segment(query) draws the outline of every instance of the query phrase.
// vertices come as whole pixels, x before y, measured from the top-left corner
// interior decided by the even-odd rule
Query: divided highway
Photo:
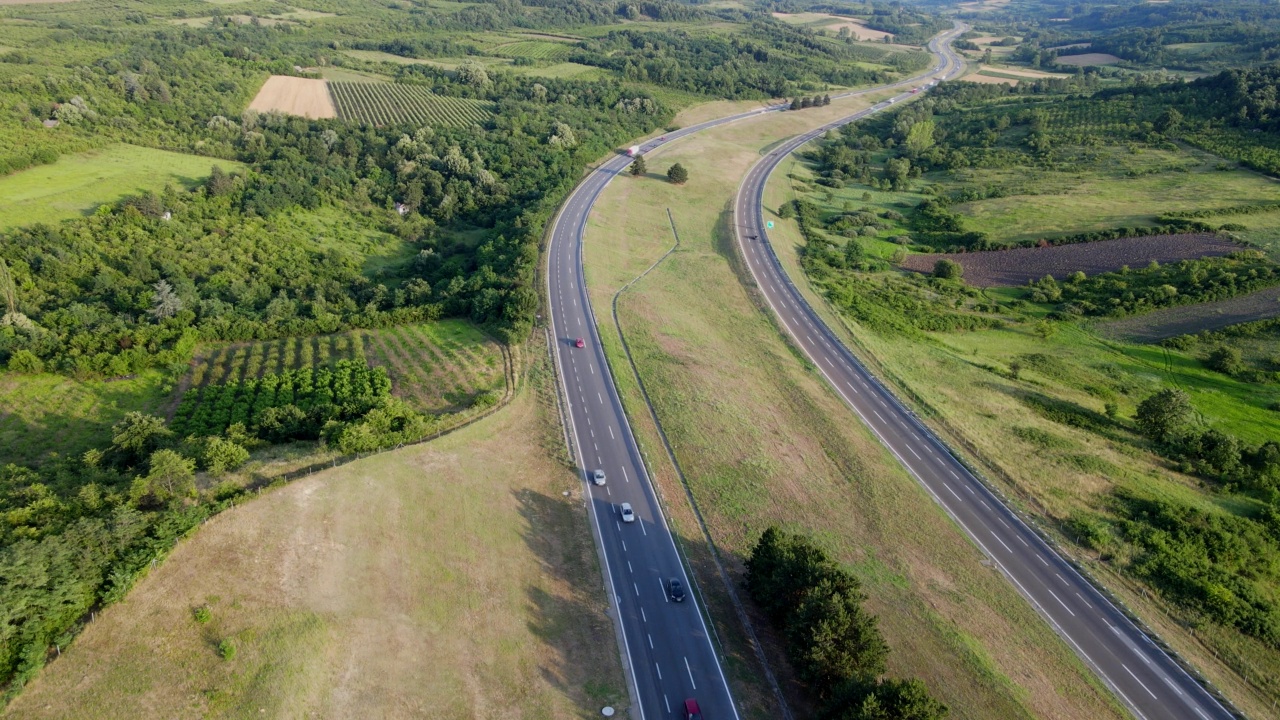
[[[856,359],[811,308],[787,276],[767,239],[762,204],[766,180],[783,158],[826,131],[873,114],[911,95],[907,93],[788,141],[754,166],[741,185],[735,203],[735,221],[739,247],[761,292],[784,329],[849,406],[1041,614],[1137,717],[1146,720],[1205,720],[1235,717],[1028,527],[965,468],[963,464]],[[945,77],[953,77],[961,68],[955,67]]]
[[[589,174],[567,198],[552,225],[547,253],[547,290],[555,357],[574,455],[581,469],[593,528],[605,565],[605,577],[620,638],[633,701],[633,719],[683,718],[683,702],[694,697],[708,719],[725,720],[739,717],[696,597],[691,592],[683,603],[672,602],[667,589],[672,577],[691,587],[629,426],[603,353],[583,274],[582,238],[592,205],[610,181],[632,162],[627,156],[611,158]],[[930,45],[940,63],[925,75],[889,85],[833,96],[837,98],[917,84],[958,64],[948,42],[967,28],[960,26],[935,38]],[[641,144],[642,152],[715,126],[783,109],[783,104],[694,125]],[[624,523],[619,512],[622,502],[634,508],[635,522]],[[594,485],[588,478],[597,469],[606,472],[605,485]],[[584,340],[584,347],[576,347],[578,337]]]

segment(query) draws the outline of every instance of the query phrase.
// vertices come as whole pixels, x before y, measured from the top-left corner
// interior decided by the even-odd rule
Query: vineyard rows
[[[537,60],[564,61],[570,54],[571,48],[565,44],[545,41],[521,41],[500,46],[496,52],[512,57],[526,57]]]
[[[491,115],[491,105],[483,101],[437,95],[425,87],[392,83],[329,82],[329,86],[339,117],[345,120],[365,121],[380,125],[407,123],[448,126],[466,126],[483,121]]]
[[[187,390],[179,404],[170,427],[180,436],[192,435],[203,437],[223,433],[231,424],[242,423],[248,428],[256,427],[267,409],[293,405],[305,414],[315,408],[355,404],[369,406],[390,396],[391,382],[384,368],[374,368],[348,360],[339,360],[335,367],[306,368],[225,384],[212,384]]]
[[[475,397],[487,391],[501,389],[505,380],[500,354],[495,346],[472,328],[464,327],[454,334],[439,326],[420,326],[389,329],[365,334],[371,363],[388,367],[394,382],[395,394],[407,401],[418,410],[432,413],[468,407]]]
[[[232,345],[214,349],[194,366],[191,379],[192,386],[225,383],[257,378],[265,374],[278,373],[294,369],[332,366],[340,360],[351,360],[365,365],[363,347],[359,338],[350,333],[301,338],[292,338],[241,345]]]

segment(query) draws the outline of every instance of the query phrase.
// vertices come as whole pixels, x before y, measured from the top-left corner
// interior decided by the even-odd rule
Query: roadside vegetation
[[[1045,521],[1087,565],[1134,601],[1144,618],[1245,707],[1269,707],[1280,691],[1269,668],[1280,662],[1280,574],[1274,572],[1280,516],[1280,370],[1274,321],[1280,307],[1259,301],[1280,284],[1275,245],[1274,182],[1254,171],[1267,169],[1270,117],[1254,110],[1272,69],[1224,73],[1180,86],[1096,88],[1088,78],[1016,86],[948,84],[902,110],[833,133],[775,179],[769,198],[781,220],[794,218],[795,250],[782,246],[851,331],[851,341],[945,436],[982,462],[989,475]],[[1106,327],[1137,328],[1149,313],[1191,313],[1210,303],[1239,303],[1255,309],[1242,326],[1187,323],[1148,341]]]

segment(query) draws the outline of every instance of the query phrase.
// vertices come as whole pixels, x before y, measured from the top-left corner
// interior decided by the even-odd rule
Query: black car
[[[682,603],[686,596],[682,581],[676,577],[669,580],[668,589],[671,600]]]

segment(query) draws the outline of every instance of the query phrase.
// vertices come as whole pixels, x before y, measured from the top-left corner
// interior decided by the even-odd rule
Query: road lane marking
[[[603,405],[602,393],[598,392],[597,393],[599,403]]]
[[[1089,609],[1093,609],[1092,605],[1078,592],[1075,593],[1078,597]]]
[[[670,602],[670,598],[668,596],[666,592],[666,588],[661,578],[657,578],[659,583],[661,592],[665,602]]]
[[[1161,679],[1172,689],[1180,696],[1183,696],[1184,694],[1172,681],[1171,679],[1166,676],[1162,674]]]
[[[1074,617],[1075,617],[1075,613],[1056,595],[1052,589],[1046,587],[1046,589],[1064,609]]]
[[[952,489],[950,485],[944,482],[944,487],[959,501],[963,502],[962,498]]]
[[[667,713],[670,714],[672,711],[666,694],[663,695],[664,701],[664,703],[666,706]]]
[[[1012,550],[1000,537],[992,533],[992,537],[994,537],[1010,554],[1014,554]]]
[[[640,526],[643,534],[647,536],[647,532],[645,529],[643,521],[642,523],[641,521]]]
[[[1045,560],[1043,556],[1039,554],[1036,554],[1037,559],[1039,559],[1045,566],[1049,566],[1049,563]]]
[[[627,474],[625,467],[624,468],[623,466],[622,471],[624,477],[624,481],[629,483],[629,477]]]
[[[684,660],[686,667],[693,689],[696,690],[697,688],[696,682],[693,677],[689,662],[688,661],[685,655]]]
[[[1030,545],[1020,536],[1018,536],[1018,540],[1025,546],[1030,547]]]
[[[608,426],[609,434],[610,432],[611,439],[616,439],[611,426]]]
[[[621,543],[624,552],[628,551],[627,550],[627,548],[624,539]]]
[[[1158,699],[1158,695],[1157,697],[1125,664],[1121,663],[1122,666],[1129,675],[1154,699]]]
[[[948,470],[953,477],[954,478],[958,480],[960,479],[958,475],[952,470],[948,469]]]
[[[656,661],[654,663],[655,669],[659,678],[659,680],[663,680],[662,675],[659,665]]]
[[[654,645],[651,634],[646,633],[651,650],[652,649],[654,649]]]
[[[640,609],[642,617],[642,621],[646,623],[647,623],[647,616],[645,612],[643,607],[640,608]]]
[[[873,409],[873,413],[882,421],[880,422],[885,422],[884,418],[877,411]]]
[[[907,449],[918,459],[922,459],[922,457],[918,455],[913,448],[909,445],[908,444]],[[949,487],[948,485],[948,489],[950,489]],[[957,498],[959,497],[958,495]]]
[[[638,585],[634,582],[633,581],[633,586],[636,596],[638,597],[640,593],[639,592]]]
[[[634,573],[634,570],[632,566],[632,563],[628,560],[627,562],[630,573]]]
[[[852,390],[856,393],[860,393],[859,392],[852,384],[853,383],[846,382],[846,385]]]

